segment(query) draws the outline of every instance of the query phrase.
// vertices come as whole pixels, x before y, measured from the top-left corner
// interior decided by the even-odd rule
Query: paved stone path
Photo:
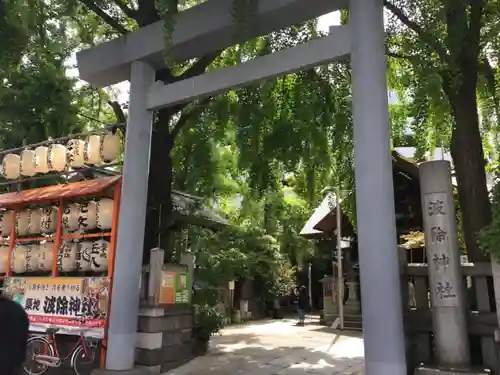
[[[295,320],[286,320],[253,322],[245,325],[228,327],[222,331],[222,335],[213,337],[209,352],[206,356],[197,358],[183,366],[163,375],[321,375],[362,375],[364,366],[363,340],[360,333],[345,333],[341,334],[327,327],[320,326],[314,321],[307,321],[305,327],[294,327]]]

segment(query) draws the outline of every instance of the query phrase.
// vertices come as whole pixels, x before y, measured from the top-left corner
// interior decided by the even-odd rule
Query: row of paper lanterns
[[[103,198],[96,201],[92,200],[84,203],[71,202],[66,205],[62,216],[62,222],[63,230],[68,233],[98,229],[103,230],[110,230],[112,227],[114,204],[114,200],[107,198]],[[57,230],[58,207],[54,206],[45,206],[47,207],[25,209],[16,212],[15,230],[17,236],[34,235],[44,233],[53,233]],[[12,224],[12,210],[7,210],[0,213],[0,236],[10,236]]]
[[[66,145],[55,143],[49,146],[38,146],[34,150],[26,149],[19,154],[10,153],[5,155],[2,161],[2,174],[6,179],[15,180],[21,177],[30,177],[40,174],[45,174],[51,172],[60,172],[65,171],[68,167],[73,168],[79,168],[85,165],[98,165],[102,163],[109,163],[114,161],[118,158],[121,148],[121,142],[119,136],[113,133],[91,135],[84,140],[80,139],[72,139],[68,141]]]
[[[108,270],[108,262],[109,242],[105,240],[99,240],[95,241],[69,242],[63,243],[58,253],[58,270],[64,272],[86,272],[90,271],[97,272],[104,272]],[[55,245],[53,241],[43,241],[39,244],[19,244],[13,250],[11,258],[11,269],[13,273],[20,274],[31,272],[49,272],[52,270],[53,258],[53,250]],[[5,274],[7,271],[7,267],[9,248],[8,246],[0,246],[0,274]]]

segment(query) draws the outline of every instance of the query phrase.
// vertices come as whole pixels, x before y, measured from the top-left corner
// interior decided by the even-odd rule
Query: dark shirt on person
[[[307,308],[308,304],[308,296],[305,287],[300,287],[298,293],[298,298],[297,302],[298,304],[298,308],[301,309],[305,310]]]
[[[0,374],[5,375],[14,375],[21,367],[25,359],[26,347],[29,331],[29,318],[21,305],[5,297],[0,295]]]

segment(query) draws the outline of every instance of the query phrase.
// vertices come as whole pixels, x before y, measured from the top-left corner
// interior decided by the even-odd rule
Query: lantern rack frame
[[[54,144],[55,144],[77,138],[75,139],[91,136],[91,135],[104,134],[115,129],[121,128],[125,131],[126,123],[118,123],[116,124],[110,124],[104,127],[91,132],[87,132],[74,134],[71,134],[67,136],[55,138],[33,144],[25,145],[18,147],[10,149],[0,151],[0,156],[10,153],[16,153],[23,150],[28,149]]]
[[[66,235],[62,235],[61,238],[62,240],[85,239],[90,238],[94,238],[111,237],[112,232],[108,231],[107,232],[89,233],[78,233]],[[52,241],[56,240],[56,235],[47,235],[49,236],[37,237],[26,237],[16,238],[15,242],[18,243],[22,242],[43,241]],[[9,243],[11,239],[2,239],[3,243]]]
[[[91,172],[95,172],[105,174],[111,176],[115,176],[120,174],[120,172],[107,169],[113,167],[122,166],[124,162],[120,161],[120,162],[109,163],[98,166],[94,166],[86,165],[82,167],[64,171],[58,172],[50,172],[46,174],[23,178],[15,180],[7,180],[0,176],[0,187],[13,185],[18,184],[43,180],[58,177],[69,178],[69,175],[73,174]],[[18,188],[18,192],[22,190]],[[72,182],[67,181],[67,184]]]
[[[54,243],[52,258],[51,277],[55,277],[59,276],[58,263],[58,254],[63,240],[72,239],[99,238],[108,237],[110,244],[108,255],[108,264],[107,277],[113,278],[115,253],[116,249],[118,220],[121,190],[121,178],[115,178],[115,181],[109,186],[104,187],[101,191],[93,191],[89,194],[84,192],[70,195],[70,197],[56,198],[52,195],[48,198],[38,198],[36,193],[33,198],[24,200],[14,204],[4,203],[1,207],[11,210],[11,230],[9,238],[0,240],[0,243],[9,243],[9,250],[7,260],[7,269],[5,275],[0,275],[0,281],[7,277],[13,277],[11,266],[12,254],[16,243],[22,242],[41,241],[52,240]],[[108,189],[112,191],[113,199],[113,213],[111,230],[95,233],[77,233],[64,235],[62,222],[63,214],[63,209],[66,203],[73,201],[76,199],[89,198],[101,195],[103,191]],[[22,207],[33,204],[39,205],[46,203],[58,204],[58,209],[55,235],[31,237],[18,237],[16,231],[16,221],[17,213]],[[56,186],[75,186],[82,183],[82,181],[57,185]],[[28,190],[35,193],[42,188]]]

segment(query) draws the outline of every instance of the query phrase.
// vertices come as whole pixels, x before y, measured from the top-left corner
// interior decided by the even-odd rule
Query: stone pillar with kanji
[[[457,368],[467,368],[470,362],[469,345],[466,323],[465,293],[457,237],[457,227],[450,162],[443,160],[424,162],[419,167],[425,241],[428,262],[430,295],[431,299],[434,339],[438,364],[442,366]]]

